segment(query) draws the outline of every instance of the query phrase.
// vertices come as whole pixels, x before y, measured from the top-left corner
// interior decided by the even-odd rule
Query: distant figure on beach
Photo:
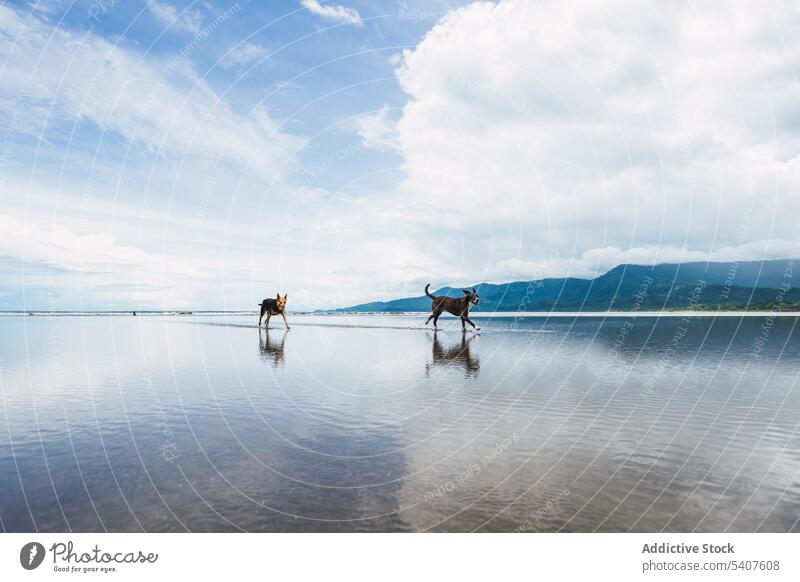
[[[134,310],[133,312],[133,316],[136,316],[137,314]]]
[[[280,314],[284,321],[287,330],[290,329],[285,313],[286,302],[288,297],[288,294],[281,296],[279,292],[276,298],[264,299],[260,305],[260,312],[257,327],[261,327],[262,320],[265,314],[268,316],[265,324],[265,328],[269,328],[269,323],[272,316]]]

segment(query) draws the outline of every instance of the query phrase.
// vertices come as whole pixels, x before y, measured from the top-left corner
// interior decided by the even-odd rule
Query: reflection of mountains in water
[[[800,302],[800,277],[792,278],[793,261],[788,259],[767,261],[725,262],[697,262],[648,266],[623,264],[594,279],[568,278],[554,278],[498,284],[482,283],[475,285],[480,295],[480,304],[472,311],[599,311],[631,309],[653,310],[689,308],[698,304],[715,306],[720,305],[751,306],[773,302],[779,298],[786,302]],[[341,309],[340,311],[366,312],[426,311],[430,309],[430,299],[424,295],[385,302],[374,302]],[[434,295],[462,296],[460,288],[443,287],[435,291]],[[789,289],[779,292],[784,286]]]

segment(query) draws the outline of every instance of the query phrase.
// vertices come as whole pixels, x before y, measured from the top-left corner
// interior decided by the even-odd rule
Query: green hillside
[[[479,290],[480,304],[474,311],[546,311],[669,310],[693,308],[708,309],[781,309],[785,305],[800,301],[800,291],[792,277],[793,262],[788,260],[730,263],[705,263],[661,264],[653,266],[633,265],[621,265],[594,279],[556,278],[498,284],[482,283],[474,285]],[[351,312],[387,312],[428,311],[431,303],[428,297],[422,295],[392,301],[367,303],[336,310]],[[444,287],[435,291],[434,295],[462,296],[459,288]]]

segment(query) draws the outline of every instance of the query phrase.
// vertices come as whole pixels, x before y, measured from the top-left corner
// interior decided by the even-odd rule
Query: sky
[[[800,3],[789,1],[707,3],[604,1],[393,2],[290,0],[275,2],[58,0],[0,3],[0,310],[113,309],[252,309],[264,298],[287,292],[290,309],[320,309],[421,294],[422,288],[567,276],[593,277],[621,263],[770,259],[800,255]]]

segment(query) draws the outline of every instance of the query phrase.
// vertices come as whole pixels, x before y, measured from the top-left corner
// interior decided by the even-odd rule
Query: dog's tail
[[[436,299],[436,297],[432,295],[429,291],[430,283],[427,283],[425,287],[425,293],[428,297],[432,299]]]

